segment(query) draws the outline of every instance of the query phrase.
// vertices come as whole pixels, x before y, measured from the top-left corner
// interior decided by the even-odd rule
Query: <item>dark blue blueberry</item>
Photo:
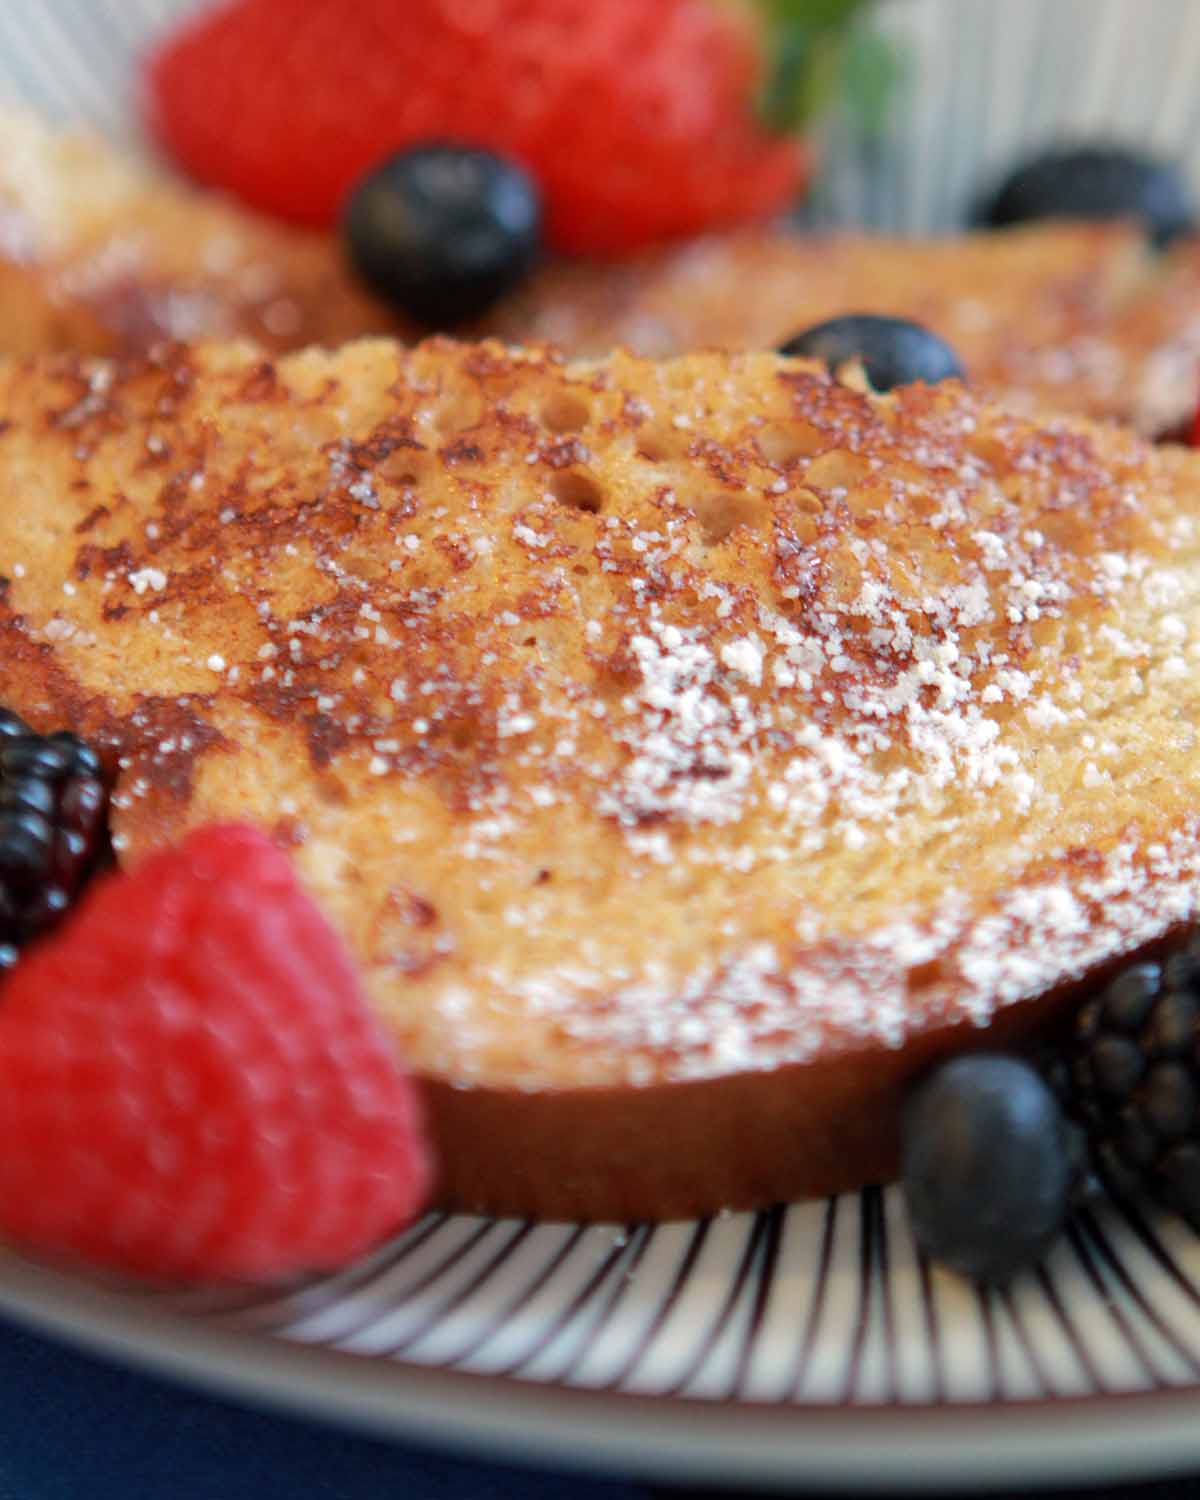
[[[344,230],[350,259],[369,287],[426,327],[445,327],[479,316],[529,274],[538,256],[542,213],[539,195],[529,176],[517,164],[482,150],[432,142],[394,155],[367,174],[354,189],[345,213]]]
[[[1035,1068],[1017,1059],[993,1053],[962,1056],[936,1067],[915,1089],[904,1111],[901,1176],[917,1243],[931,1257],[964,1274],[984,1280],[1003,1280],[1036,1262],[1062,1228],[1068,1212],[1077,1167],[1066,1121],[1056,1098]]]
[[[806,357],[822,361],[834,372],[849,361],[860,360],[872,388],[881,393],[919,380],[931,385],[947,379],[965,379],[965,372],[955,352],[929,329],[904,319],[867,314],[841,316],[810,327],[781,345],[778,352],[788,357]]]
[[[1142,221],[1151,240],[1160,247],[1194,228],[1194,216],[1190,196],[1179,171],[1171,164],[1116,145],[1093,145],[1052,149],[1017,167],[977,208],[974,216],[977,223],[997,227],[1052,217],[1094,220],[1130,219]]]

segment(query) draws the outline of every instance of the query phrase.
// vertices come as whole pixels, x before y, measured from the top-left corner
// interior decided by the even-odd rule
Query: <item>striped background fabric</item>
[[[980,187],[1033,147],[1054,140],[1112,138],[1178,157],[1200,194],[1200,10],[1192,0],[880,0],[877,23],[904,48],[912,74],[883,145],[869,148],[835,130],[813,214],[821,222],[858,223],[909,233],[953,230]],[[0,7],[0,102],[27,103],[50,118],[96,126],[117,137],[136,139],[136,59],[176,18],[197,8],[197,0],[5,0]]]

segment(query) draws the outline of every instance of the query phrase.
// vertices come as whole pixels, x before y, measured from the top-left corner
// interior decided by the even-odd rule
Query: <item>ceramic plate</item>
[[[16,1316],[105,1352],[232,1394],[328,1416],[384,1433],[517,1458],[713,1483],[895,1487],[1108,1479],[1200,1467],[1200,1242],[1178,1221],[1109,1206],[1083,1217],[1042,1266],[1003,1291],[984,1292],[928,1266],[916,1252],[899,1195],[871,1190],[858,1197],[686,1224],[581,1227],[431,1216],[345,1274],[275,1292],[169,1293],[83,1279],[0,1253],[0,1306]],[[1191,0],[1058,0],[893,0],[880,14],[909,49],[915,85],[885,146],[838,137],[830,145],[830,169],[808,215],[911,231],[952,227],[982,180],[1031,146],[1057,136],[1113,135],[1179,154],[1200,183],[1200,15]],[[0,98],[136,140],[132,59],[181,8],[178,0],[4,0],[0,7]]]
[[[1143,1476],[1200,1465],[1200,1241],[1176,1220],[1108,1206],[1083,1216],[1044,1264],[1001,1291],[979,1289],[927,1264],[915,1249],[899,1192],[871,1190],[854,1197],[691,1223],[585,1227],[430,1215],[363,1263],[339,1275],[278,1291],[166,1292],[85,1280],[12,1257],[0,1258],[0,1307],[92,1347],[231,1393],[345,1421],[381,1433],[514,1458],[705,1482],[905,1487]]]

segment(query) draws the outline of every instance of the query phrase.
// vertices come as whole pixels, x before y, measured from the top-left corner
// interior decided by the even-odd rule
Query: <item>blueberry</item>
[[[953,350],[927,328],[904,319],[868,314],[840,316],[805,329],[780,346],[778,352],[788,357],[808,357],[823,361],[833,372],[851,360],[860,360],[871,386],[880,393],[919,380],[933,385],[945,379],[965,379],[965,371]]]
[[[521,281],[533,267],[539,248],[541,212],[539,194],[527,174],[512,162],[482,150],[432,142],[391,156],[361,179],[351,195],[343,222],[350,259],[362,277],[378,294],[421,323],[431,326],[448,326],[478,316]]]
[[[1190,197],[1181,175],[1173,165],[1116,145],[1095,145],[1052,149],[1020,165],[976,208],[975,221],[983,225],[1000,226],[1053,217],[1096,220],[1139,219],[1155,244],[1162,246],[1193,229],[1194,219]]]
[[[1069,1210],[1074,1168],[1067,1124],[1054,1094],[1034,1068],[1017,1059],[992,1053],[958,1057],[935,1068],[915,1089],[904,1111],[902,1150],[903,1185],[916,1240],[927,1254],[964,1274],[985,1280],[1003,1280],[1037,1261],[1060,1230]]]

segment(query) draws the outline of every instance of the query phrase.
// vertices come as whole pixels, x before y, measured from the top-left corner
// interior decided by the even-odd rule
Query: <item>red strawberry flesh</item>
[[[0,993],[0,1230],[35,1248],[163,1277],[260,1279],[341,1266],[410,1219],[425,1200],[431,1170],[413,1089],[361,995],[355,972],[339,940],[299,886],[285,857],[255,830],[217,825],[97,886],[57,936],[30,952]]]

